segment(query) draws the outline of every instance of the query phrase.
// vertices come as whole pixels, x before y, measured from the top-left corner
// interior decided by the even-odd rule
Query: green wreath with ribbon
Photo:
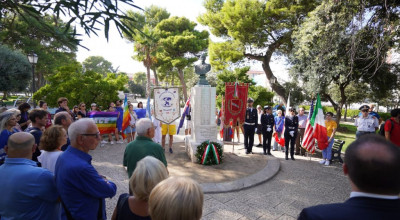
[[[223,158],[223,150],[221,145],[220,144],[216,142],[205,141],[202,143],[197,148],[196,157],[199,163],[205,165],[216,165],[221,163]]]

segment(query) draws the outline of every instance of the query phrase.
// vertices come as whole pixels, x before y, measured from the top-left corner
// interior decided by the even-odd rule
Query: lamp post
[[[32,52],[27,55],[28,59],[32,66],[32,99],[34,107],[35,109],[36,107],[36,103],[33,98],[33,95],[35,91],[35,73],[34,75],[35,68],[34,70],[36,63],[37,65],[38,58],[37,54],[36,54],[32,51],[30,51]]]

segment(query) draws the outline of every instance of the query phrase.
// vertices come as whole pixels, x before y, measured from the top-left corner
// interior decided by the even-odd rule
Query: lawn
[[[348,145],[354,141],[355,139],[355,135],[357,128],[356,126],[348,124],[342,123],[340,123],[340,127],[338,131],[337,131],[335,135],[335,139],[337,139],[345,141],[345,143],[342,149],[342,153],[343,152],[347,149]]]

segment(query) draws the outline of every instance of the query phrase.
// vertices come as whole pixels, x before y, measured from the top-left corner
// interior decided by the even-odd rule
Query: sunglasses
[[[368,112],[368,110],[362,110],[362,112]]]

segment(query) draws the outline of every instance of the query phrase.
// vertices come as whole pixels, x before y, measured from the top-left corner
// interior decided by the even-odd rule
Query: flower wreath
[[[223,156],[223,151],[222,147],[219,143],[215,142],[205,141],[204,142],[200,144],[197,148],[197,152],[195,156],[200,164],[207,165],[214,165],[219,164],[222,162]]]

